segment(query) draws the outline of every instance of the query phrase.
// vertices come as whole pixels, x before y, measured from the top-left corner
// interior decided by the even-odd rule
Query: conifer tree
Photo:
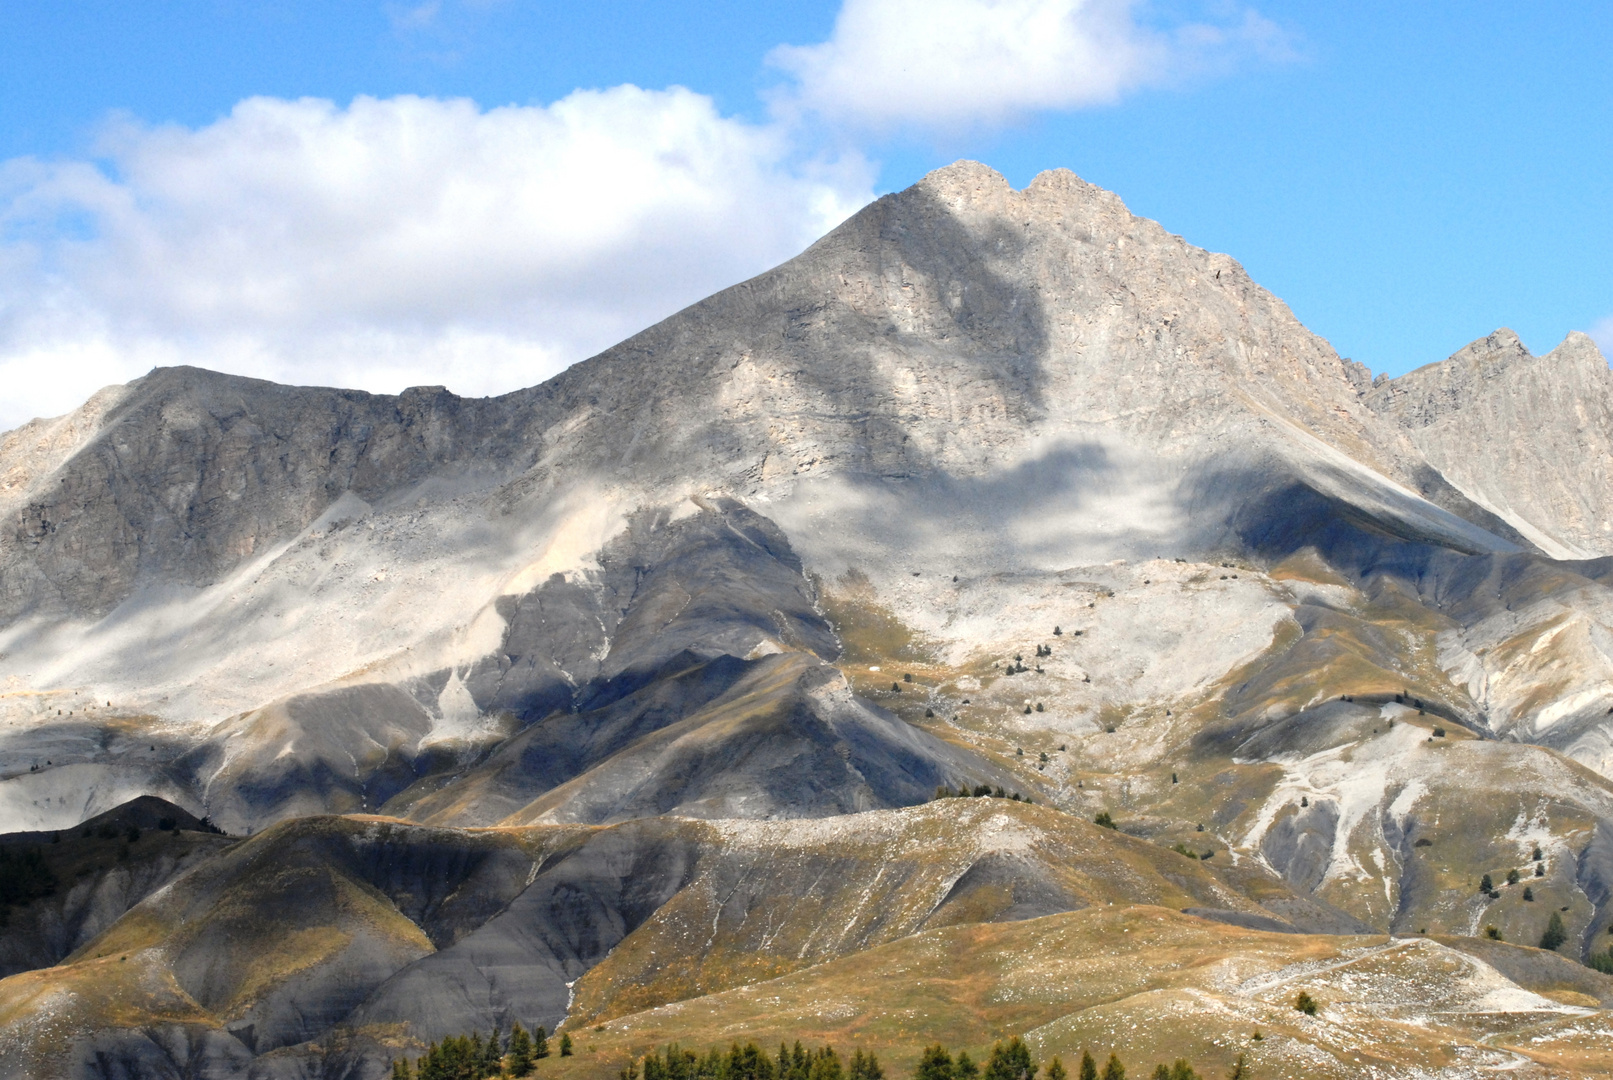
[[[1068,1080],[1068,1074],[1059,1057],[1053,1057],[1046,1070],[1045,1076],[1047,1080]]]
[[[953,1059],[947,1050],[939,1044],[924,1048],[914,1076],[914,1080],[955,1080],[956,1076]]]
[[[726,1080],[774,1080],[775,1074],[774,1064],[770,1057],[753,1042],[747,1044],[742,1048],[736,1043],[732,1044],[725,1064]]]
[[[812,1067],[807,1073],[807,1080],[843,1080],[846,1074],[845,1068],[840,1064],[840,1055],[835,1052],[833,1046],[825,1046],[812,1055]]]
[[[884,1074],[876,1056],[857,1050],[852,1056],[848,1070],[849,1080],[883,1080]],[[736,1080],[731,1073],[727,1080]]]
[[[1016,1036],[1007,1044],[1000,1043],[995,1044],[983,1074],[983,1080],[1030,1080],[1037,1073],[1037,1067],[1030,1057],[1029,1051],[1020,1037]]]
[[[1102,1080],[1125,1080],[1125,1068],[1115,1053],[1111,1052],[1102,1074]]]
[[[408,1058],[399,1058],[392,1061],[392,1080],[414,1080],[414,1073]]]
[[[791,1050],[781,1043],[779,1059],[778,1080],[808,1080],[811,1060],[798,1039]]]
[[[573,1056],[573,1045],[571,1037],[569,1033],[564,1033],[561,1037],[559,1052],[561,1057]]]
[[[1079,1080],[1097,1080],[1098,1075],[1096,1063],[1089,1051],[1084,1051],[1079,1070]]]
[[[1171,1080],[1199,1080],[1198,1074],[1185,1059],[1178,1058],[1174,1063],[1170,1071]]]
[[[978,1080],[980,1073],[979,1068],[966,1051],[960,1051],[955,1063],[954,1070],[956,1080]]]
[[[544,1026],[538,1025],[532,1030],[533,1050],[533,1059],[543,1059],[550,1055],[547,1032]]]
[[[481,1063],[483,1077],[498,1077],[502,1071],[503,1054],[501,1039],[496,1024],[483,1047]]]
[[[509,1052],[508,1069],[511,1076],[517,1078],[526,1077],[532,1073],[535,1061],[531,1036],[527,1032],[517,1021],[513,1026],[509,1041]]]
[[[1567,940],[1566,929],[1559,912],[1553,911],[1540,941],[1540,948],[1554,951]]]

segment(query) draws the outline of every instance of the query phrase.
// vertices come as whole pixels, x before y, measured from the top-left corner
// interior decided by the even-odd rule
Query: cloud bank
[[[1263,22],[1145,28],[1127,0],[846,0],[828,42],[776,50],[771,59],[790,79],[773,98],[774,119],[756,125],[720,113],[710,98],[688,89],[579,91],[549,105],[485,109],[465,100],[361,97],[344,106],[317,99],[248,98],[218,122],[196,129],[110,120],[92,160],[0,162],[0,429],[73,409],[103,384],[127,381],[158,365],[186,363],[282,381],[388,391],[435,383],[471,396],[532,385],[690,303],[789,258],[873,197],[868,137],[822,141],[823,129],[944,128],[1111,101],[1133,87],[1165,80],[1227,42],[1259,36]]]

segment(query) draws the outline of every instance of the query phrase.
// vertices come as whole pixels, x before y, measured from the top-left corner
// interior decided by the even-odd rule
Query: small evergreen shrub
[[[1539,947],[1549,951],[1554,951],[1564,943],[1567,939],[1566,929],[1559,913],[1554,911],[1549,918],[1547,926],[1541,938]]]

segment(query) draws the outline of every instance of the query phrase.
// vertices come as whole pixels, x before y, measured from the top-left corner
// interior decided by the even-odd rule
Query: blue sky
[[[1505,324],[1541,353],[1578,328],[1613,344],[1613,6],[1602,3],[1257,3],[1082,0],[846,0],[842,3],[543,3],[513,0],[319,4],[294,0],[54,3],[0,0],[0,377],[0,427],[71,407],[101,384],[129,379],[157,363],[190,362],[290,381],[337,382],[384,390],[427,381],[478,394],[532,383],[712,290],[780,261],[864,201],[960,156],[986,161],[1021,186],[1041,169],[1068,166],[1195,243],[1231,254],[1344,354],[1397,375]]]

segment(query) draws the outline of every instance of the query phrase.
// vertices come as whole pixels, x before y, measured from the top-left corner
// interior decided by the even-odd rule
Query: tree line
[[[538,1061],[551,1055],[547,1030],[539,1024],[529,1032],[516,1022],[507,1038],[501,1038],[496,1028],[484,1042],[479,1032],[449,1037],[430,1043],[425,1054],[412,1061],[405,1056],[392,1061],[392,1080],[489,1080],[531,1076]],[[562,1034],[559,1041],[559,1057],[573,1056],[573,1044],[569,1034]]]
[[[627,1062],[617,1080],[887,1080],[876,1055],[857,1050],[847,1060],[830,1045],[808,1050],[798,1039],[793,1046],[781,1043],[776,1057],[753,1042],[731,1044],[727,1052],[713,1046],[703,1056],[676,1043]],[[532,1075],[538,1061],[550,1055],[547,1033],[540,1025],[529,1034],[517,1023],[506,1040],[495,1031],[485,1041],[477,1034],[449,1037],[435,1043],[414,1063],[403,1057],[392,1062],[392,1080],[485,1080]],[[1038,1080],[1070,1080],[1068,1071],[1057,1055],[1041,1068],[1020,1036],[995,1044],[984,1064],[976,1063],[965,1050],[954,1055],[942,1044],[925,1047],[911,1080]],[[1083,1052],[1076,1080],[1127,1080],[1127,1069],[1113,1052],[1101,1070],[1090,1052]],[[1184,1058],[1158,1064],[1149,1080],[1204,1080]],[[1248,1068],[1240,1054],[1227,1080],[1248,1080]],[[570,1035],[561,1035],[559,1053],[563,1057],[573,1054]]]
[[[776,1059],[752,1042],[742,1046],[734,1042],[726,1053],[714,1047],[703,1057],[676,1044],[669,1045],[660,1056],[652,1052],[639,1061],[631,1060],[619,1074],[619,1080],[884,1080],[884,1072],[876,1056],[858,1050],[846,1061],[830,1045],[809,1051],[797,1040],[792,1047],[781,1043]]]
[[[1035,1080],[1039,1073],[1044,1080],[1069,1080],[1068,1071],[1059,1057],[1054,1056],[1043,1069],[1034,1061],[1022,1039],[1016,1036],[1006,1043],[997,1042],[983,1068],[974,1062],[966,1051],[959,1052],[955,1058],[943,1045],[936,1044],[924,1050],[912,1080]],[[1116,1054],[1111,1053],[1101,1071],[1090,1051],[1084,1051],[1078,1067],[1078,1080],[1126,1080],[1128,1070]],[[1151,1080],[1204,1080],[1185,1059],[1179,1058],[1171,1064],[1159,1063],[1151,1076]],[[1227,1080],[1248,1080],[1249,1071],[1244,1057],[1240,1053]]]

